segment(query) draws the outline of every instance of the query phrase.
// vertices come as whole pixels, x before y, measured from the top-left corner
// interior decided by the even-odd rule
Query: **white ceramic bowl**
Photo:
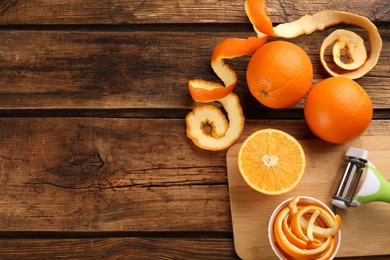
[[[273,212],[270,218],[268,228],[268,234],[269,242],[275,254],[279,259],[284,260],[289,260],[289,258],[286,258],[285,253],[283,254],[277,246],[276,241],[273,230],[273,224],[276,216],[279,212],[279,211],[288,206],[288,205],[293,198],[289,198],[284,201],[277,206]],[[300,198],[300,203],[302,203],[310,205],[316,205],[321,207],[325,209],[333,216],[335,216],[331,209],[325,204],[319,200],[311,197],[305,196],[299,196]],[[337,235],[336,234],[337,242],[337,246],[332,255],[330,259],[333,259],[337,254],[340,247],[341,241],[341,231],[340,229]]]

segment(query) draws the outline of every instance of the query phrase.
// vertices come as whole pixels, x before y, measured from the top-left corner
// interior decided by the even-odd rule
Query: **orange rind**
[[[335,251],[337,246],[338,240],[338,239],[336,236],[332,241],[329,248],[321,257],[317,258],[317,260],[327,260],[331,259],[331,257]]]
[[[289,241],[291,243],[296,246],[300,248],[306,248],[307,246],[307,241],[305,241],[296,236],[292,231],[290,227],[289,220],[289,215],[287,214],[284,218],[282,224],[282,229],[286,237]]]
[[[338,215],[334,216],[326,209],[318,205],[299,204],[300,197],[296,196],[291,200],[289,204],[281,208],[274,218],[272,226],[272,230],[274,234],[275,242],[279,248],[287,254],[293,259],[329,259],[335,252],[338,242],[338,235],[341,225],[341,220]]]
[[[261,38],[251,37],[247,39],[235,38],[229,38],[224,40],[215,46],[211,60],[211,67],[224,84],[224,86],[218,83],[213,82],[200,79],[189,80],[189,87],[190,93],[194,101],[199,102],[208,102],[223,98],[232,92],[237,82],[237,76],[235,72],[225,61],[225,59],[231,59],[242,56],[251,54],[268,41],[268,37]]]
[[[331,33],[324,41],[323,46],[327,47],[331,44],[334,43],[332,51],[333,58],[335,63],[341,68],[345,70],[354,70],[363,66],[367,58],[366,50],[364,44],[364,40],[357,34],[351,31],[340,29]],[[347,55],[349,58],[348,62],[344,62],[341,58],[342,54],[340,53],[344,50],[347,50]],[[324,51],[321,52],[324,53]]]
[[[225,97],[221,99],[215,100],[221,103],[227,114],[228,121],[221,110],[211,105],[207,105],[196,107],[187,115],[186,120],[187,127],[186,132],[188,137],[199,147],[206,150],[211,150],[213,151],[226,149],[234,143],[242,133],[244,126],[244,118],[242,109],[239,102],[239,98],[234,93],[230,93]],[[208,124],[212,127],[210,133],[205,130],[205,125]]]
[[[314,259],[322,256],[330,246],[333,238],[328,236],[327,240],[318,247],[314,249],[300,248],[290,243],[282,229],[282,225],[283,219],[289,213],[289,209],[285,207],[278,215],[275,219],[274,225],[274,229],[275,237],[277,242],[284,252],[285,252],[289,255],[298,259]]]
[[[273,26],[272,20],[269,17],[267,13],[266,5],[265,0],[246,0],[245,3],[245,11],[249,20],[250,20],[256,33],[258,38],[262,38],[268,36],[272,36],[276,37],[278,36],[275,32]]]
[[[347,33],[347,30],[338,30],[327,37],[322,44],[320,51],[320,56],[321,62],[325,70],[332,76],[340,76],[340,75],[354,79],[362,77],[374,67],[378,61],[382,47],[382,40],[376,26],[367,18],[353,13],[327,10],[318,12],[312,15],[306,15],[292,22],[283,23],[273,27],[272,22],[266,11],[265,0],[246,0],[245,5],[245,10],[249,19],[253,26],[256,33],[259,38],[270,36],[286,38],[294,38],[306,34],[311,34],[318,30],[323,30],[328,27],[343,23],[357,26],[365,29],[368,33],[368,37],[370,44],[370,54],[368,59],[366,49],[360,37],[356,37],[353,33]],[[338,41],[333,49],[333,58],[336,64],[349,72],[339,73],[333,71],[327,64],[325,60],[325,51],[327,47],[336,41]],[[341,60],[340,53],[340,49],[346,50],[346,54],[350,61],[346,64]],[[364,61],[360,60],[364,58]]]
[[[289,204],[290,212],[293,217],[291,221],[291,226],[294,232],[298,233],[298,236],[305,236],[302,231],[306,231],[308,233],[312,233],[316,236],[320,237],[325,238],[329,236],[333,236],[337,233],[341,226],[341,219],[339,215],[337,215],[334,217],[326,210],[321,207],[313,205],[298,208],[299,197],[297,195]],[[322,224],[313,225],[309,231],[309,221],[305,218],[305,214],[314,214],[312,213],[319,210],[319,218],[317,222]]]
[[[226,39],[215,46],[211,60],[211,66],[216,74],[224,84],[224,86],[218,83],[213,82],[200,79],[196,79],[189,81],[189,91],[194,101],[204,103],[217,101],[222,104],[229,118],[229,122],[219,109],[209,105],[194,108],[186,117],[187,131],[187,136],[199,147],[203,149],[216,151],[225,149],[231,146],[238,138],[242,132],[244,127],[244,118],[241,106],[238,97],[232,92],[237,82],[237,77],[235,72],[229,65],[225,63],[225,59],[230,59],[245,55],[252,53],[268,41],[268,36],[261,39],[255,37],[251,37],[247,39],[235,38]],[[204,130],[204,124],[209,124],[212,128],[210,134]]]

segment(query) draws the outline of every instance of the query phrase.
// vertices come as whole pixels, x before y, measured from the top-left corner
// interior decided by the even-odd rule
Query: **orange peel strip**
[[[360,36],[353,32],[347,30],[339,29],[331,33],[324,41],[323,46],[328,46],[334,42],[333,51],[332,50],[333,58],[334,62],[340,67],[346,70],[354,70],[359,67],[363,66],[367,58],[366,50],[364,44],[364,40]],[[341,60],[341,53],[342,49],[347,51],[347,56],[351,59],[346,63]],[[325,62],[324,66],[327,66]]]
[[[229,65],[225,63],[225,59],[232,59],[241,56],[251,54],[268,41],[268,37],[257,38],[255,37],[249,37],[248,39],[232,38],[225,39],[215,46],[211,60],[211,67],[224,84],[226,86],[213,82],[200,79],[189,80],[189,87],[190,93],[194,101],[199,102],[211,102],[211,101],[223,98],[232,92],[237,82],[237,77],[235,72]]]
[[[223,113],[218,109],[209,105],[195,108],[186,116],[187,131],[187,135],[198,147],[208,150],[222,150],[227,148],[235,142],[243,131],[245,119],[237,96],[232,92],[237,82],[237,77],[235,72],[224,60],[233,58],[253,53],[257,49],[268,41],[268,37],[259,38],[251,37],[247,39],[233,38],[226,39],[215,46],[211,60],[211,66],[216,74],[223,82],[225,86],[213,82],[200,79],[196,79],[189,81],[189,87],[190,93],[194,101],[199,102],[208,102],[219,101],[223,106],[229,118],[228,122]],[[212,129],[208,134],[204,129],[205,124],[211,125]]]
[[[203,149],[216,151],[225,149],[232,145],[238,138],[242,132],[244,127],[244,118],[242,109],[240,105],[238,96],[233,93],[230,93],[224,98],[216,100],[222,104],[227,114],[229,121],[227,121],[223,113],[217,108],[210,105],[206,105],[194,108],[186,117],[186,121],[187,127],[186,132],[188,137],[199,147]],[[212,128],[211,133],[207,133],[204,129],[204,124],[210,124]]]
[[[316,205],[312,205],[298,204],[301,197],[297,196],[290,201],[287,207],[283,208],[276,216],[274,220],[273,228],[276,242],[280,249],[289,255],[291,259],[329,259],[337,248],[338,238],[336,235],[341,225],[341,221],[339,216],[334,217],[328,210]],[[304,235],[302,230],[297,231],[302,233],[308,240],[302,240],[293,225],[299,225],[304,218],[306,226],[305,228],[306,232]],[[317,236],[314,230],[319,224],[321,228],[328,230],[332,229],[333,231],[328,233],[326,237]],[[306,220],[305,217],[306,217],[310,220]]]
[[[298,210],[298,203],[300,199],[300,197],[299,196],[295,196],[290,202],[288,206],[289,206],[290,210],[290,213],[292,216],[296,214]]]
[[[290,210],[288,206],[280,211],[275,219],[274,226],[274,231],[276,240],[278,244],[282,249],[284,251],[291,256],[300,259],[311,259],[321,257],[329,248],[332,242],[333,237],[329,236],[318,248],[312,249],[303,249],[296,246],[290,243],[282,229],[283,219],[289,214]]]
[[[334,221],[332,217],[328,212],[324,211],[323,211],[320,217],[327,227],[322,227],[317,225],[313,225],[311,233],[312,232],[315,236],[319,237],[326,238],[329,236],[335,236],[340,228],[342,223],[339,215],[335,215]],[[308,230],[309,226],[309,222],[303,218],[299,219],[299,223],[303,230]],[[332,219],[333,224],[329,224]]]
[[[261,38],[268,35],[268,36],[272,36],[276,37],[278,36],[274,31],[272,20],[269,17],[267,13],[265,0],[246,0],[245,3],[245,11],[250,21],[251,22],[258,37]]]
[[[288,221],[289,215],[287,214],[284,218],[282,224],[282,229],[288,241],[299,248],[303,249],[307,247],[307,242],[297,237],[291,230],[289,226]]]
[[[320,256],[322,257],[317,258],[317,260],[329,260],[334,252],[337,246],[338,238],[334,238],[331,243],[330,247],[329,248],[324,255]]]
[[[318,242],[318,240],[314,238],[313,229],[315,220],[316,220],[320,213],[319,209],[315,210],[313,214],[312,214],[308,223],[307,232],[307,236],[309,240],[310,241],[314,241]]]
[[[323,43],[320,50],[320,56],[321,62],[327,72],[333,76],[344,76],[353,79],[362,77],[374,67],[378,61],[382,47],[382,40],[376,26],[367,18],[353,13],[338,11],[332,11],[328,10],[319,12],[312,15],[306,15],[292,22],[280,24],[272,28],[272,21],[268,16],[266,11],[265,0],[246,0],[245,5],[245,9],[248,17],[252,24],[259,38],[267,35],[285,38],[294,38],[304,34],[310,34],[318,30],[322,30],[328,27],[343,23],[358,26],[364,29],[368,32],[368,36],[370,44],[370,56],[365,61],[363,65],[353,62],[347,65],[341,65],[353,71],[339,74],[333,71],[327,65],[324,56],[325,49],[336,40],[340,41],[335,48],[347,48],[349,57],[352,61],[359,57],[363,57],[366,52],[365,47],[360,45],[360,40],[356,41],[357,37],[349,38],[350,34],[345,36],[345,29],[327,37]],[[338,65],[342,63],[340,57],[333,55],[333,59],[338,61],[335,63]],[[355,48],[356,44],[360,48]],[[340,32],[342,35],[340,38]]]
[[[335,236],[340,228],[341,226],[341,219],[338,215],[334,218],[324,209],[320,207],[316,206],[305,206],[298,211],[293,217],[291,221],[291,227],[293,232],[300,238],[306,241],[309,241],[309,239],[303,230],[308,229],[309,225],[308,220],[304,219],[303,215],[309,213],[313,213],[317,210],[321,211],[319,217],[323,220],[328,228],[323,228],[316,225],[312,226],[312,233],[320,237],[326,238],[329,236]]]

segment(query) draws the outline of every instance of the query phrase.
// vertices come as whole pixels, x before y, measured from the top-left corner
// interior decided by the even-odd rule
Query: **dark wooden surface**
[[[128,0],[92,1],[5,0],[0,3],[0,259],[15,259],[91,258],[98,259],[236,259],[233,240],[225,156],[227,151],[211,152],[198,149],[185,135],[185,116],[196,104],[190,97],[187,84],[190,79],[198,78],[219,81],[210,68],[210,59],[213,47],[224,38],[255,36],[245,13],[243,0],[220,1],[204,0],[132,1]],[[305,1],[272,1],[267,1],[270,18],[276,23],[295,20],[304,15],[328,9],[348,11],[366,16],[377,25],[383,40],[383,50],[377,66],[363,78],[357,80],[371,96],[375,108],[374,117],[366,135],[390,135],[390,27],[389,1],[335,1],[316,3]],[[238,141],[242,141],[256,129],[274,127],[288,132],[298,138],[314,138],[303,120],[303,101],[288,109],[278,110],[266,109],[256,102],[247,89],[244,72],[250,57],[242,57],[229,62],[236,71],[239,79],[235,92],[239,95],[246,119],[245,130]],[[315,82],[328,77],[320,64],[318,52],[322,41],[334,28],[333,27],[320,32],[290,40],[305,49],[312,60],[315,72]],[[338,28],[351,28],[364,35],[365,31],[341,24]]]

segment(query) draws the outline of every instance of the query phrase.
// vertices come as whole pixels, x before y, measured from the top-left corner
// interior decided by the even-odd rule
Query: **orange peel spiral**
[[[245,119],[239,102],[239,98],[232,92],[237,82],[237,77],[235,72],[224,60],[246,55],[252,53],[268,41],[268,36],[261,39],[253,37],[247,39],[235,38],[228,38],[216,45],[213,52],[211,60],[211,66],[216,74],[221,79],[225,86],[217,83],[200,79],[196,79],[189,81],[189,91],[194,101],[204,103],[217,101],[221,103],[228,116],[229,120],[226,120],[224,114],[217,108],[210,105],[205,105],[200,107],[196,107],[186,116],[187,131],[187,135],[198,147],[208,150],[222,150],[231,146],[238,138],[243,131]],[[209,134],[204,128],[205,124],[209,124],[212,128]]]
[[[221,110],[211,105],[207,105],[196,107],[187,115],[186,119],[187,127],[186,132],[188,137],[199,147],[206,150],[211,150],[213,151],[226,149],[234,143],[242,133],[244,126],[244,117],[242,109],[240,105],[238,96],[233,93],[229,93],[226,97],[216,100],[222,104],[227,114],[229,122],[225,117]],[[212,128],[209,134],[204,128],[205,124],[209,124]]]
[[[247,55],[252,53],[267,42],[268,37],[261,38],[251,37],[247,39],[237,38],[229,38],[222,41],[215,46],[211,60],[211,67],[224,84],[224,86],[218,83],[213,82],[200,79],[189,80],[189,88],[192,98],[197,102],[210,102],[224,97],[231,93],[236,85],[237,81],[237,77],[235,72],[225,61],[225,59],[231,59],[242,56]]]
[[[258,37],[270,36],[286,38],[294,38],[304,34],[310,34],[318,30],[322,30],[328,27],[343,23],[358,26],[364,29],[368,32],[368,37],[370,44],[370,55],[366,60],[366,49],[363,42],[353,34],[347,32],[347,30],[338,30],[327,37],[322,44],[320,51],[320,56],[321,62],[325,70],[332,76],[344,76],[353,79],[362,77],[374,67],[378,61],[382,47],[382,40],[376,26],[367,18],[353,13],[327,10],[318,12],[312,15],[306,15],[292,22],[279,24],[273,28],[271,19],[268,16],[266,11],[265,0],[246,0],[245,5],[245,10],[249,19],[253,25]],[[329,68],[324,58],[324,54],[327,47],[335,42],[337,40],[336,46],[333,50],[333,58],[336,64],[342,68],[348,70],[354,70],[344,73],[338,73]],[[346,64],[342,62],[339,53],[339,49],[345,49],[347,57],[352,61]],[[364,57],[364,61],[360,60]]]
[[[328,259],[334,252],[336,248],[338,239],[337,235],[341,226],[341,218],[337,215],[334,217],[325,209],[319,206],[302,204],[298,205],[300,197],[296,196],[292,200],[289,205],[281,209],[277,214],[273,223],[273,230],[276,242],[283,251],[295,259]]]
[[[289,255],[298,259],[313,259],[323,256],[330,247],[332,243],[333,237],[329,236],[321,245],[315,248],[308,249],[299,247],[291,243],[288,239],[282,228],[284,218],[289,217],[289,208],[284,208],[278,215],[275,219],[274,228],[275,237],[279,245],[283,250],[285,252]]]

